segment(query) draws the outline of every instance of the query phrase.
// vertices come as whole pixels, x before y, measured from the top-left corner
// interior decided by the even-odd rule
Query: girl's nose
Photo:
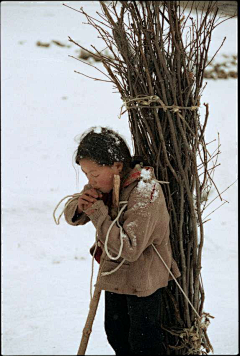
[[[94,179],[89,179],[89,181],[90,185],[94,187],[95,186],[97,186],[96,181],[92,180]]]

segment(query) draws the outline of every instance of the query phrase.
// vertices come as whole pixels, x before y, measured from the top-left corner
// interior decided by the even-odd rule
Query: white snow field
[[[69,226],[62,217],[59,227],[54,222],[52,213],[60,199],[81,189],[87,180],[79,171],[79,185],[76,184],[76,174],[72,164],[72,158],[77,145],[73,138],[92,126],[109,126],[123,135],[131,146],[131,137],[126,114],[118,119],[122,103],[119,94],[113,93],[112,84],[92,80],[73,72],[76,70],[97,78],[101,73],[67,55],[76,55],[77,46],[63,47],[57,46],[52,40],[59,41],[68,45],[68,35],[89,49],[91,44],[104,48],[94,29],[82,23],[87,21],[81,14],[66,7],[60,2],[5,2],[1,2],[2,60],[2,227],[2,355],[76,355],[87,315],[90,299],[91,256],[88,251],[95,239],[95,230],[91,223],[81,227]],[[210,216],[211,220],[205,224],[205,240],[202,265],[202,275],[206,297],[204,310],[215,317],[208,328],[208,334],[216,355],[232,355],[238,353],[238,283],[237,192],[237,181],[222,196],[228,202]],[[216,138],[219,131],[221,145],[219,158],[220,166],[216,168],[214,179],[220,192],[237,180],[237,79],[223,80],[209,80],[201,101],[201,109],[204,118],[204,102],[209,103],[210,111],[206,135],[208,143]],[[104,299],[102,295],[87,350],[87,355],[114,355],[107,341],[104,330]],[[223,23],[215,30],[212,42],[211,53],[215,52],[226,35],[226,41],[218,54],[237,54],[237,19],[232,19]],[[78,9],[82,6],[89,13],[95,15],[100,8],[98,2],[89,1],[83,2],[67,1],[68,5]],[[218,199],[206,209],[206,216],[223,203]],[[49,47],[36,46],[37,41],[51,43]],[[217,142],[208,145],[212,153],[217,146]],[[211,199],[218,195],[213,188]],[[94,281],[98,266],[95,262]]]

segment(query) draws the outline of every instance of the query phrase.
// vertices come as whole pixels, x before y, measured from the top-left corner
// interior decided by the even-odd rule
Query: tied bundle
[[[181,270],[180,284],[184,293],[190,300],[191,304],[178,289],[174,281],[170,281],[167,287],[163,289],[162,312],[163,354],[205,354],[214,350],[207,335],[208,322],[203,324],[201,320],[206,315],[213,317],[203,312],[205,295],[201,275],[204,234],[203,226],[209,219],[203,218],[206,209],[210,191],[213,186],[217,191],[217,197],[224,201],[213,180],[214,171],[217,166],[220,145],[218,136],[218,148],[211,154],[205,141],[205,131],[209,115],[209,105],[205,103],[205,118],[201,120],[199,110],[202,93],[204,89],[203,80],[205,70],[215,56],[207,58],[213,30],[220,24],[216,2],[208,2],[203,10],[196,9],[195,19],[191,14],[192,8],[185,15],[185,9],[180,7],[180,1],[115,1],[108,3],[100,1],[102,11],[97,19],[89,15],[81,8],[79,12],[85,16],[89,25],[95,28],[109,51],[108,55],[92,46],[93,50],[86,49],[69,37],[69,41],[86,51],[103,63],[104,71],[90,64],[107,79],[96,78],[92,79],[113,83],[114,87],[121,96],[123,103],[120,113],[121,120],[127,111],[134,147],[134,154],[146,157],[155,170],[157,179],[169,182],[163,189],[170,217],[170,239],[174,258]]]

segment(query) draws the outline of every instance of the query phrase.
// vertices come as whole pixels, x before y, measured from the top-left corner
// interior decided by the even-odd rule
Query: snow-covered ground
[[[79,191],[87,180],[79,171],[79,188],[76,183],[76,174],[72,164],[72,158],[77,145],[73,138],[94,125],[110,126],[121,134],[132,144],[126,113],[119,121],[118,116],[122,105],[119,94],[114,93],[110,83],[97,82],[74,73],[74,69],[96,77],[99,73],[89,66],[68,57],[77,53],[75,46],[61,47],[50,41],[55,40],[68,44],[68,35],[88,48],[92,43],[104,49],[93,28],[82,24],[85,20],[80,13],[66,8],[61,2],[1,2],[2,58],[2,274],[2,355],[69,355],[76,354],[88,311],[90,296],[91,257],[88,250],[94,241],[94,227],[90,224],[78,228],[70,226],[62,219],[59,226],[55,225],[52,214],[57,203],[64,196]],[[203,253],[202,274],[206,298],[204,310],[215,317],[209,326],[208,333],[216,354],[221,355],[238,354],[237,225],[237,182],[222,195],[228,202],[210,216],[212,220],[205,224],[205,243]],[[220,193],[237,179],[237,79],[209,81],[202,97],[202,111],[204,115],[204,101],[210,104],[210,115],[207,128],[207,141],[214,140],[220,132],[221,152],[219,159],[221,166],[217,167],[214,178]],[[102,295],[86,354],[107,355],[114,354],[106,339],[103,322],[104,314],[104,299]],[[213,54],[226,34],[227,39],[220,53],[234,55],[237,51],[236,37],[237,19],[231,19],[215,29],[211,50]],[[99,7],[98,2],[70,2],[65,3],[78,9],[82,6],[93,15]],[[218,199],[206,210],[206,215],[222,203]],[[52,43],[48,48],[36,46],[37,41]],[[212,142],[208,148],[213,151],[217,146]],[[95,263],[95,277],[98,270]],[[212,198],[217,194],[213,191]]]

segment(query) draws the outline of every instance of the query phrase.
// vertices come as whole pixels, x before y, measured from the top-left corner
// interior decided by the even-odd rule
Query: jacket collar
[[[136,166],[132,169],[127,177],[123,182],[123,188],[127,187],[129,185],[134,182],[142,179],[145,181],[155,179],[154,168],[150,166],[141,167],[141,165],[140,164],[136,164]]]

